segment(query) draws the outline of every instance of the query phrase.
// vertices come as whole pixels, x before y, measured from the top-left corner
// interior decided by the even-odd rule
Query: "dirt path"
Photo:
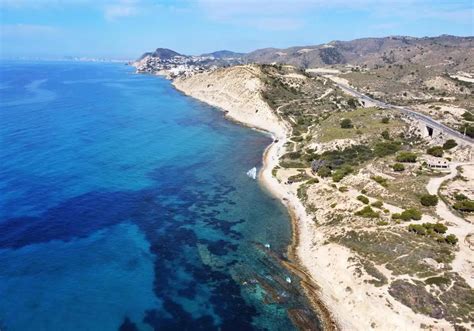
[[[474,225],[455,215],[451,211],[444,201],[440,200],[437,205],[436,212],[439,217],[449,223],[448,232],[454,234],[458,237],[459,241],[458,243],[459,249],[452,264],[453,271],[458,272],[466,281],[471,287],[474,287],[474,248],[470,247],[469,242],[467,237],[474,235]],[[465,164],[453,164],[451,173],[443,177],[432,178],[429,182],[426,187],[430,194],[438,194],[438,191],[442,183],[447,180],[454,178],[458,173],[457,167]]]

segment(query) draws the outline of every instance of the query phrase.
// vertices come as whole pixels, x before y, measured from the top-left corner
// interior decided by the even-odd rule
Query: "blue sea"
[[[289,215],[283,206],[245,173],[254,166],[260,169],[262,153],[271,140],[268,136],[226,120],[218,110],[183,95],[162,78],[135,74],[131,68],[122,64],[59,62],[0,62],[0,331],[141,330],[289,330],[297,328],[288,314],[296,311],[319,325],[299,287],[299,279],[281,266],[292,236]]]

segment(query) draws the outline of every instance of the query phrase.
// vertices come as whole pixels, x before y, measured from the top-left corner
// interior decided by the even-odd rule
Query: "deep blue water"
[[[226,121],[219,112],[174,90],[168,81],[156,77],[134,74],[131,68],[120,64],[2,62],[0,66],[0,325],[1,331],[46,330],[249,330],[253,329],[290,330],[294,328],[287,313],[288,309],[298,309],[314,319],[299,291],[297,278],[281,267],[278,260],[284,258],[291,236],[289,217],[283,206],[245,174],[250,168],[261,165],[261,155],[270,138],[262,134]],[[290,286],[285,280],[287,276],[294,280]],[[266,242],[272,246],[270,250],[263,247]]]

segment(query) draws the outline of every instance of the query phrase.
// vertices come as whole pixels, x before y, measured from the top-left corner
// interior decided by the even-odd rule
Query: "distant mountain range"
[[[163,60],[169,60],[177,56],[192,58],[200,58],[213,57],[221,65],[225,65],[228,59],[233,59],[233,63],[239,62],[244,63],[277,63],[294,65],[299,67],[308,68],[338,65],[356,65],[372,67],[379,65],[411,63],[420,63],[426,65],[438,65],[444,61],[459,66],[458,70],[474,69],[474,37],[461,37],[446,35],[435,37],[427,37],[419,38],[404,36],[394,36],[379,38],[366,38],[349,41],[333,41],[326,44],[307,46],[299,46],[282,49],[274,48],[259,49],[249,53],[238,53],[226,50],[194,56],[183,55],[169,49],[159,48],[152,52],[143,54],[140,59],[149,56]]]
[[[306,68],[318,67],[332,65],[366,65],[370,67],[378,65],[412,63],[422,63],[426,65],[438,64],[444,60],[456,62],[464,67],[468,67],[474,65],[474,37],[460,37],[444,35],[437,37],[430,37],[418,38],[402,36],[396,36],[380,38],[366,38],[349,41],[333,41],[324,45],[294,47],[283,49],[268,48],[254,51],[245,55],[245,60],[249,62],[266,63],[284,63]]]
[[[176,56],[187,57],[191,57],[193,56],[181,54],[170,49],[164,48],[157,48],[154,52],[147,52],[142,55],[139,60],[144,58],[148,56],[159,58],[162,60],[169,60]],[[196,57],[213,57],[216,59],[241,58],[245,57],[245,53],[238,53],[227,50],[222,50],[209,53],[203,54]]]
[[[245,55],[245,53],[239,53],[226,50],[221,50],[211,53],[203,54],[200,56],[211,56],[217,59],[236,58],[243,58]]]

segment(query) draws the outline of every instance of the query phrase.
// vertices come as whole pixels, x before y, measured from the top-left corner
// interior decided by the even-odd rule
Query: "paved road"
[[[405,107],[392,105],[378,100],[373,99],[363,94],[352,88],[342,84],[333,81],[334,84],[350,94],[357,96],[358,98],[372,103],[382,108],[392,108],[400,110],[401,112],[414,118],[437,130],[441,131],[450,136],[464,141],[471,144],[474,144],[474,139],[470,138],[455,130],[434,120],[428,116],[415,111],[409,108]]]

